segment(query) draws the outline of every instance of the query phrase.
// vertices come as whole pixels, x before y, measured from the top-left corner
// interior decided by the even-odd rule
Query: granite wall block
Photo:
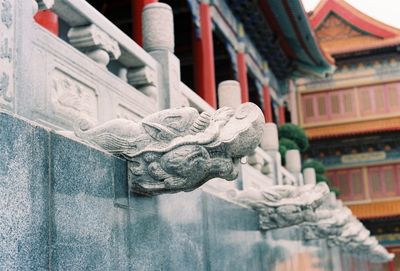
[[[49,138],[48,131],[19,119],[0,112],[0,240],[0,270],[47,270],[49,259],[48,234],[49,230],[49,158],[48,154],[49,144]]]

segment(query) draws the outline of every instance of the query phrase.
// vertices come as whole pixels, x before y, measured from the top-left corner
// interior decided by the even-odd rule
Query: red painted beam
[[[238,80],[240,84],[241,90],[242,103],[244,103],[249,102],[248,83],[247,73],[246,58],[246,54],[243,52],[237,52],[237,70]]]
[[[264,84],[263,89],[263,109],[265,120],[265,122],[271,122],[273,121],[272,116],[271,101],[270,94],[270,90],[268,86]]]
[[[34,18],[37,23],[41,25],[52,33],[58,36],[59,32],[58,15],[53,12],[49,10],[42,10],[44,11],[39,11],[35,14]]]
[[[209,5],[205,3],[200,3],[200,37],[194,37],[194,49],[195,57],[194,55],[195,85],[196,92],[208,103],[213,107],[217,109],[217,102],[215,77],[214,54],[212,31],[211,12]]]
[[[142,24],[142,13],[145,6],[152,3],[158,2],[158,0],[131,0],[132,8],[132,19],[133,17],[132,24],[132,37],[135,42],[141,46],[143,45]]]
[[[285,112],[285,107],[286,106],[283,105],[279,106],[279,124],[282,125],[286,123]]]

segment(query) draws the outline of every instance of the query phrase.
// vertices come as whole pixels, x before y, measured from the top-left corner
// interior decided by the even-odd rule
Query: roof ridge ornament
[[[222,108],[211,114],[203,112],[199,114],[197,110],[189,107],[176,109],[167,109],[150,115],[138,122],[120,119],[115,119],[95,127],[83,118],[77,122],[74,129],[77,136],[87,142],[128,160],[128,179],[132,192],[149,196],[165,193],[174,193],[182,191],[192,191],[209,180],[218,177],[228,180],[235,180],[238,175],[238,164],[241,157],[251,154],[260,143],[263,131],[264,119],[262,112],[255,104],[247,103],[240,105],[236,110],[226,107]]]

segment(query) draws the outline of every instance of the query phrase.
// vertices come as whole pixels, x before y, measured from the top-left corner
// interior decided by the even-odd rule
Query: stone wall
[[[333,268],[333,254],[320,242],[306,245],[301,242],[301,237],[295,228],[271,231],[266,233],[258,230],[258,216],[252,210],[239,206],[198,189],[190,193],[182,193],[152,197],[141,197],[129,195],[126,178],[126,162],[108,154],[96,150],[32,123],[4,113],[0,113],[0,198],[0,270],[217,270],[295,270],[309,258],[317,261],[318,266],[326,268],[315,270],[341,270],[337,265]]]

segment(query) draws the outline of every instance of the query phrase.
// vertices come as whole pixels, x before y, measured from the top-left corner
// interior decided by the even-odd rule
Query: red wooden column
[[[248,83],[247,75],[246,56],[245,52],[244,47],[245,46],[241,45],[237,53],[236,60],[237,58],[237,70],[238,80],[240,84],[241,90],[242,103],[244,103],[249,102]]]
[[[278,109],[279,109],[279,124],[281,125],[286,123],[285,114],[285,107],[284,105],[280,105]]]
[[[132,32],[132,37],[135,42],[141,46],[143,45],[142,24],[142,13],[145,6],[152,3],[158,2],[158,0],[131,0],[132,8],[132,15],[133,19],[132,24],[132,28],[133,34]]]
[[[388,264],[388,268],[389,270],[387,271],[395,271],[395,269],[394,260],[390,261]],[[389,253],[393,253],[392,252],[389,248],[388,251]]]
[[[208,3],[202,2],[200,4],[200,36],[195,38],[194,44],[195,54],[194,60],[195,82],[195,88],[197,93],[208,103],[213,107],[217,108],[216,88],[215,79],[214,53],[212,33],[211,11]]]
[[[58,35],[59,31],[58,18],[57,14],[49,10],[42,10],[44,11],[39,11],[35,14],[34,18],[37,23],[41,25],[48,30],[56,35]]]
[[[269,85],[264,85],[263,88],[263,109],[265,120],[265,122],[273,122],[272,117],[271,101],[270,94],[270,90],[268,86]]]

